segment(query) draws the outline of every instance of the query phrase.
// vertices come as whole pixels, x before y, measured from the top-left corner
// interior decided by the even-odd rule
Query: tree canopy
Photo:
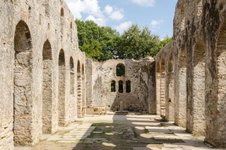
[[[147,56],[151,56],[154,57],[159,51],[162,48],[172,40],[168,37],[161,41],[158,36],[152,34],[148,28],[141,28],[136,25],[133,25],[126,31],[121,35],[115,30],[110,27],[102,27],[98,25],[92,21],[86,21],[76,20],[77,27],[78,31],[79,44],[79,48],[86,53],[87,56],[96,60],[100,61],[104,61],[110,59],[138,59],[143,58]]]

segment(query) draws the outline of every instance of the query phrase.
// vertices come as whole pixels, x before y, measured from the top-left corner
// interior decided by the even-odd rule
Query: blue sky
[[[102,26],[110,26],[116,30],[121,33],[125,30],[129,28],[132,24],[136,24],[142,27],[148,27],[152,32],[152,33],[157,35],[161,38],[168,36],[172,36],[173,28],[173,18],[176,4],[177,0],[171,0],[166,2],[166,0],[66,0],[67,3],[73,14],[75,18],[85,20],[92,20],[98,24]]]

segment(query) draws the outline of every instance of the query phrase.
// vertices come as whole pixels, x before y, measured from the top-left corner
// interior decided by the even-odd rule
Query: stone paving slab
[[[126,127],[129,126],[134,128],[134,132],[136,131],[137,137],[133,140],[128,140],[124,143],[122,143],[122,147],[124,145],[132,146],[131,149],[136,150],[210,150],[214,149],[206,146],[203,142],[204,137],[194,137],[190,134],[185,132],[185,129],[174,125],[172,123],[160,122],[156,121],[160,116],[142,115],[134,115],[120,116],[106,115],[104,116],[92,116],[81,119],[79,119],[79,123],[74,123],[64,128],[60,127],[59,131],[52,135],[44,135],[40,138],[41,142],[33,147],[16,147],[15,150],[71,150],[78,145],[82,146],[84,144],[93,145],[97,145],[102,146],[102,148],[90,149],[88,150],[105,150],[103,147],[107,148],[118,149],[118,145],[111,141],[106,138],[101,137],[101,135],[110,136],[125,136],[124,131],[112,131],[115,127],[110,123],[122,124]],[[103,125],[108,130],[106,133],[100,130],[94,124],[101,123],[108,124],[107,126]],[[91,135],[95,135],[99,138],[90,136]],[[133,147],[131,144],[138,145]],[[82,148],[77,150],[83,150]],[[141,138],[141,140],[138,139]]]

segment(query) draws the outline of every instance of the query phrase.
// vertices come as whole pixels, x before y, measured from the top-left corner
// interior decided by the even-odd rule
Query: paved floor
[[[203,137],[194,137],[190,134],[186,133],[184,128],[173,125],[173,123],[156,121],[160,119],[158,116],[142,115],[106,115],[104,116],[87,116],[86,118],[80,119],[77,122],[70,125],[68,127],[62,128],[54,135],[45,135],[41,138],[41,142],[33,147],[16,147],[15,150],[173,150],[200,150],[213,149],[204,144],[203,143]]]

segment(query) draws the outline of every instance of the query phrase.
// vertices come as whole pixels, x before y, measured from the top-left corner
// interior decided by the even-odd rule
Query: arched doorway
[[[32,137],[31,133],[32,127],[31,128],[32,122],[32,41],[30,31],[27,25],[24,21],[21,21],[17,24],[14,39],[15,60],[14,65],[15,63],[14,74],[14,124],[13,128],[14,134],[14,141],[15,145],[26,145],[32,143]]]
[[[43,125],[42,129],[43,133],[51,133],[52,125],[52,51],[51,46],[48,40],[44,43],[42,57],[43,55],[43,74],[42,95],[43,100],[42,109],[42,125]]]
[[[65,55],[63,49],[61,49],[59,55],[58,64],[59,69],[58,73],[59,77],[58,90],[58,98],[59,96],[58,103],[58,110],[59,114],[58,116],[59,120],[58,122],[59,126],[64,126],[65,124],[65,72],[66,74],[65,65]]]

